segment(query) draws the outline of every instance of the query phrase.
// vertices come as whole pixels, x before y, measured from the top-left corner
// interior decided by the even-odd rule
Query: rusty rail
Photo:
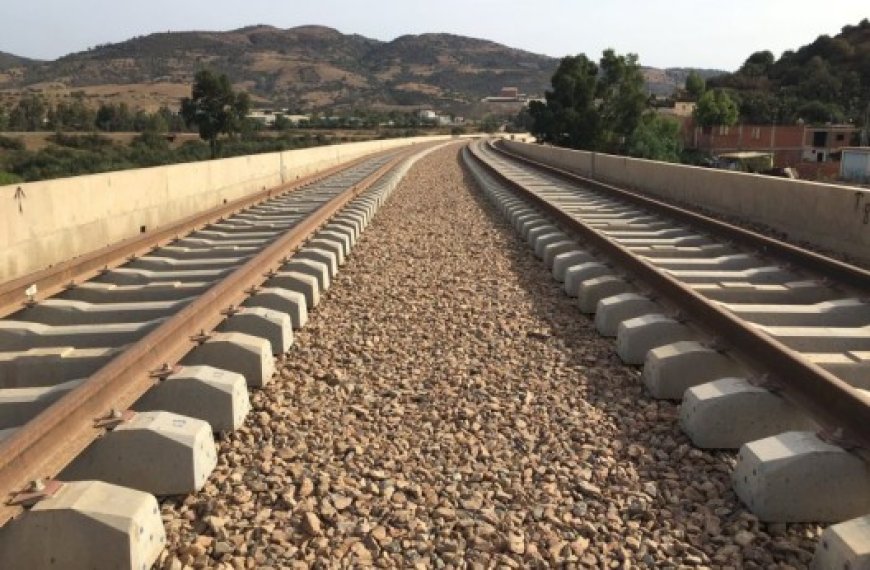
[[[870,401],[863,399],[855,389],[839,378],[803,358],[800,354],[760,331],[637,256],[623,246],[609,239],[605,235],[508,178],[484,160],[472,149],[471,154],[486,171],[503,184],[516,191],[563,227],[609,258],[646,287],[691,318],[720,342],[759,370],[769,372],[775,385],[781,387],[784,396],[806,410],[842,441],[870,451]],[[720,227],[723,222],[682,210],[681,219],[694,219],[693,225]],[[575,184],[591,185],[588,181],[560,170],[559,175]],[[615,188],[621,197],[633,199],[636,195]],[[550,173],[556,170],[535,162],[535,167]],[[609,192],[611,187],[595,182],[595,187]],[[731,225],[730,230],[747,231]],[[650,199],[643,197],[638,202],[646,203]],[[797,249],[785,243],[786,250]],[[762,236],[766,242],[775,240]],[[859,277],[862,270],[855,268]]]
[[[211,331],[225,318],[221,311],[241,303],[251,291],[267,280],[269,271],[280,266],[291,252],[299,248],[315,230],[407,156],[419,150],[419,146],[400,153],[381,168],[326,203],[239,268],[97,371],[81,385],[57,401],[0,444],[0,494],[7,498],[26,487],[33,480],[53,477],[105,431],[94,426],[95,418],[104,417],[110,410],[125,410],[150,388],[155,381],[150,372],[175,363],[196,345],[193,338],[202,331]],[[20,507],[7,504],[0,505],[0,526],[21,511]]]
[[[89,280],[107,269],[111,269],[126,263],[130,258],[146,254],[152,249],[168,243],[180,236],[212,223],[269,199],[291,192],[361,163],[373,157],[392,152],[388,150],[362,157],[324,170],[309,176],[235,200],[185,218],[173,223],[121,241],[33,273],[0,284],[0,319],[5,317],[23,308],[28,300],[25,290],[33,284],[39,289],[34,301],[42,300],[56,295],[72,285]]]
[[[638,192],[615,186],[533,160],[509,151],[496,144],[491,147],[497,152],[512,159],[557,176],[571,183],[578,184],[610,194],[694,226],[701,226],[705,231],[746,246],[812,271],[827,279],[831,279],[840,284],[860,290],[864,294],[870,294],[870,271],[761,234],[651,197]]]

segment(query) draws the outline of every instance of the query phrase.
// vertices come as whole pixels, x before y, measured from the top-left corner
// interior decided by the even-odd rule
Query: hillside
[[[739,100],[742,119],[750,123],[794,122],[800,120],[807,122],[842,122],[850,120],[863,124],[870,105],[870,20],[865,19],[857,25],[844,27],[839,35],[832,37],[823,34],[813,42],[794,51],[785,51],[778,60],[770,51],[756,52],[750,56],[738,71],[708,81],[708,86],[729,88]]]
[[[114,95],[148,94],[156,107],[188,90],[196,69],[206,66],[229,75],[239,87],[248,90],[257,101],[303,109],[358,105],[377,106],[435,105],[442,107],[474,103],[510,84],[535,95],[544,92],[557,60],[482,40],[443,34],[406,35],[386,43],[356,35],[346,35],[327,27],[307,26],[283,30],[268,26],[255,26],[227,32],[198,32],[156,33],[66,56],[57,60],[21,66],[20,74],[0,76],[0,89],[36,88],[50,94],[78,90],[98,99]]]
[[[705,79],[707,79],[728,73],[726,71],[711,69],[675,68],[669,68],[663,69],[648,67],[641,68],[649,90],[651,94],[667,96],[671,95],[676,91],[683,88],[689,72],[694,71]]]
[[[410,108],[424,106],[475,116],[489,111],[478,102],[510,85],[532,96],[542,96],[559,60],[484,40],[448,34],[407,35],[385,42],[320,26],[305,26],[288,29],[259,25],[226,32],[197,31],[157,33],[64,56],[54,61],[42,62],[0,55],[0,103],[12,104],[23,88],[40,93],[50,99],[60,100],[76,93],[96,104],[103,102],[125,102],[132,107],[153,111],[162,105],[176,107],[180,98],[187,95],[196,70],[207,67],[229,75],[238,87],[249,92],[257,106],[280,106],[302,111],[357,107],[386,108]],[[684,81],[686,70],[645,68],[651,93],[670,94]]]
[[[0,72],[9,69],[23,67],[37,62],[36,61],[0,51]]]

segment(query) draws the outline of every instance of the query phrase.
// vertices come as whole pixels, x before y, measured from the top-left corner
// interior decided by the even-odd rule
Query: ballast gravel
[[[638,370],[620,363],[611,340],[599,338],[592,326],[461,169],[456,145],[433,153],[418,162],[377,216],[289,353],[280,359],[279,372],[267,388],[252,392],[253,410],[242,430],[219,437],[220,463],[201,493],[165,501],[161,507],[169,542],[157,568],[337,568],[341,567],[470,568],[582,567],[597,568],[803,568],[810,562],[820,530],[816,525],[770,525],[761,523],[737,502],[729,482],[734,455],[695,450],[678,427],[678,405],[649,399],[641,387]]]

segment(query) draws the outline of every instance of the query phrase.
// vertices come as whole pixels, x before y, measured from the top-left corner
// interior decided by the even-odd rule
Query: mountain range
[[[38,61],[0,52],[0,104],[12,102],[23,92],[38,92],[53,100],[78,94],[96,102],[122,102],[151,111],[162,105],[177,106],[180,98],[189,95],[191,79],[197,70],[206,67],[227,74],[238,88],[249,91],[256,106],[279,106],[301,111],[361,107],[389,109],[405,109],[429,106],[448,112],[467,112],[480,107],[480,100],[510,86],[533,97],[543,95],[559,60],[484,40],[449,34],[406,35],[386,42],[321,26],[306,26],[284,29],[259,25],[226,32],[197,31],[156,33],[113,44],[102,45],[50,61]],[[682,84],[689,70],[643,68],[651,93],[669,94]],[[715,70],[702,70],[705,77],[723,73]]]

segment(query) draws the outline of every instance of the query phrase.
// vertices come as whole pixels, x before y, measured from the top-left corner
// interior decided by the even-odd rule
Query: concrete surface
[[[513,152],[590,178],[637,190],[652,196],[704,207],[726,215],[735,215],[749,221],[764,223],[796,239],[852,256],[865,262],[870,262],[870,234],[864,221],[864,211],[860,204],[870,203],[870,190],[836,185],[703,168],[508,141],[503,141],[504,145]]]
[[[217,463],[217,454],[211,426],[204,421],[164,411],[138,412],[132,419],[119,425],[96,440],[61,473],[60,480],[99,480],[136,489],[157,495],[187,494],[201,489]]]
[[[733,476],[735,491],[739,497],[759,519],[765,522],[840,522],[870,512],[870,468],[857,456],[821,440],[812,432],[791,431],[744,445],[740,450]]]
[[[267,188],[271,188],[378,151],[431,141],[450,140],[450,136],[438,136],[372,141],[131,170],[28,183],[0,186],[0,217],[4,222],[0,237],[0,283],[137,235],[142,231],[164,226],[194,214]],[[20,201],[14,198],[19,189],[24,196]]]
[[[99,481],[77,481],[67,483],[54,495],[39,502],[24,514],[0,528],[0,568],[11,570],[61,568],[65,570],[88,570],[101,569],[124,570],[146,570],[152,566],[165,546],[166,537],[156,498],[147,493]]]
[[[817,547],[811,567],[812,570],[870,570],[870,515],[868,515],[830,526],[823,533]]]
[[[241,426],[251,407],[245,378],[240,374],[208,366],[187,366],[172,374],[152,388],[136,402],[133,408],[138,411],[164,411],[201,420],[208,423],[214,432],[233,431]]]
[[[745,378],[729,377],[691,387],[685,392],[680,410],[680,418],[682,429],[690,438],[696,447],[708,449],[737,449],[746,443],[789,431],[817,430],[815,423],[799,409],[779,396],[763,388],[752,385]]]

